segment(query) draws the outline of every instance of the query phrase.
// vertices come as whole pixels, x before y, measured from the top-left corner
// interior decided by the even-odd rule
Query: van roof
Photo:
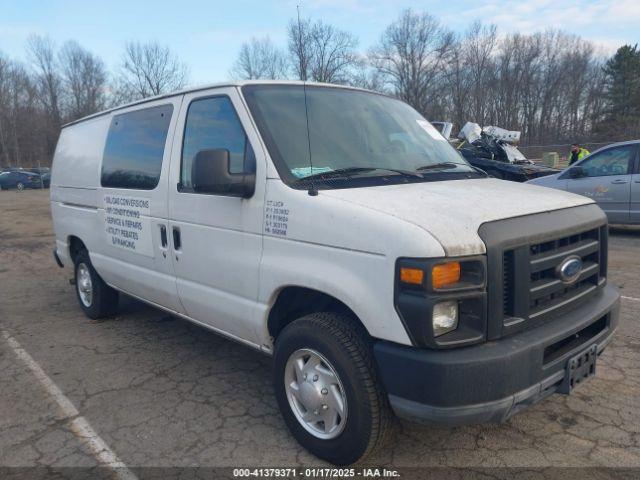
[[[132,102],[114,107],[92,114],[62,125],[63,128],[114,112],[120,110],[130,107],[162,99],[214,88],[231,87],[241,87],[245,85],[259,85],[268,84],[295,85],[320,86],[357,90],[372,93],[380,94],[381,93],[356,87],[334,84],[314,82],[293,81],[285,80],[240,80],[238,81],[231,81],[218,83],[199,85],[168,93],[142,99]]]

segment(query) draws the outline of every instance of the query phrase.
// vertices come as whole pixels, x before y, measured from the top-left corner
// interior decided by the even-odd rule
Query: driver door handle
[[[174,226],[172,229],[173,239],[173,244],[174,250],[179,251],[181,250],[181,237],[180,230],[179,228]]]
[[[627,180],[619,179],[617,180],[612,180],[611,183],[614,184],[624,184],[628,183]]]

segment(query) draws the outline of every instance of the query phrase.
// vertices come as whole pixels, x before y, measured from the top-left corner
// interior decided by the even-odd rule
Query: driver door
[[[262,250],[263,209],[266,172],[266,161],[256,134],[236,88],[227,87],[185,94],[179,120],[184,127],[178,130],[173,145],[169,191],[171,242],[179,298],[189,317],[239,339],[253,343],[257,342],[257,334],[260,330],[258,295],[259,267]],[[193,160],[198,152],[211,149],[226,149],[230,155],[230,173],[256,172],[255,194],[249,198],[195,192],[192,183]]]
[[[594,199],[605,212],[610,223],[627,223],[629,219],[631,188],[631,173],[637,151],[637,145],[621,145],[606,149],[589,156],[577,164],[583,169],[585,176],[577,178],[569,178],[567,182],[567,190]]]

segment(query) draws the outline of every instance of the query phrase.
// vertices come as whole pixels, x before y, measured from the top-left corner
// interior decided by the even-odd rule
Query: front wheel
[[[386,397],[378,382],[369,339],[361,326],[348,317],[327,312],[311,314],[294,321],[281,332],[276,341],[274,357],[274,383],[277,400],[285,422],[293,435],[302,446],[318,457],[338,465],[347,465],[363,459],[384,443],[384,439],[391,426],[392,420]]]
[[[19,191],[23,191],[25,187],[23,183],[22,182],[18,182],[16,186],[17,190]]]

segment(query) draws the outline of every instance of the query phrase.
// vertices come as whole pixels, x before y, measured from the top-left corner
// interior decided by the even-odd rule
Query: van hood
[[[578,206],[593,203],[591,199],[562,191],[496,179],[475,179],[418,183],[350,189],[322,190],[320,194],[384,213],[416,225],[428,232],[439,241],[448,256],[458,256],[486,253],[485,246],[478,234],[479,228],[483,223],[514,217]]]

